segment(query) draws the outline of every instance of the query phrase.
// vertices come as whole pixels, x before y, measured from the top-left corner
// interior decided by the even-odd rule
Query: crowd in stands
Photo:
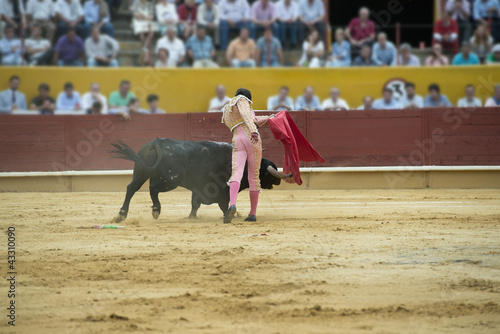
[[[219,67],[215,50],[224,50],[226,54],[226,65],[233,67],[275,67],[288,65],[307,67],[383,66],[421,66],[420,59],[412,53],[412,46],[404,42],[398,46],[388,40],[387,34],[379,29],[371,18],[369,9],[364,7],[359,10],[359,15],[351,20],[347,27],[334,29],[332,45],[326,44],[325,8],[323,0],[155,0],[128,0],[132,15],[131,26],[144,51],[154,50],[154,66],[159,67]],[[120,2],[113,0],[0,0],[0,19],[3,35],[0,41],[1,64],[12,66],[20,65],[99,66],[119,66],[117,58],[120,48],[119,44],[114,38],[114,28],[111,18],[112,9]],[[447,0],[441,17],[435,24],[433,35],[427,39],[432,41],[431,54],[425,59],[424,66],[475,65],[483,63],[500,63],[500,0]],[[302,55],[297,64],[284,64],[283,49],[299,47],[301,42]],[[163,36],[152,47],[154,33]],[[231,40],[232,33],[237,36]]]
[[[147,108],[141,108],[141,102],[131,90],[131,83],[127,80],[121,80],[117,91],[112,92],[107,99],[100,91],[99,83],[92,83],[88,91],[82,95],[74,89],[73,83],[67,82],[55,99],[51,93],[50,86],[46,83],[39,84],[38,89],[39,95],[33,98],[28,105],[25,95],[20,90],[20,78],[14,75],[9,80],[9,88],[0,93],[0,114],[25,113],[29,110],[33,113],[48,114],[116,114],[128,120],[132,114],[162,114],[166,112],[158,108],[159,97],[154,93],[146,97]],[[371,96],[364,96],[359,107],[350,107],[347,101],[342,98],[340,89],[334,86],[330,89],[329,96],[323,100],[316,96],[314,88],[310,86],[305,87],[303,94],[293,99],[289,94],[289,88],[285,86],[280,88],[277,95],[269,97],[267,101],[267,110],[271,111],[284,110],[331,111],[357,109],[395,109],[445,107],[453,106],[446,95],[442,93],[439,85],[433,83],[428,86],[428,94],[424,97],[415,93],[415,84],[407,81],[404,86],[405,92],[401,97],[395,97],[392,89],[384,87],[381,98],[375,99]],[[475,95],[475,87],[469,83],[465,88],[465,96],[457,101],[456,107],[491,107],[500,106],[500,85],[495,85],[493,95],[484,102]],[[217,85],[216,90],[216,96],[209,101],[208,112],[220,112],[230,100],[223,85]]]

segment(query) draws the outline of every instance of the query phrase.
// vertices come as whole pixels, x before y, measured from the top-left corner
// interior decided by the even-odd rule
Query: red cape
[[[318,161],[323,164],[326,160],[317,152],[302,134],[289,114],[285,111],[281,111],[273,118],[268,120],[270,128],[273,133],[276,140],[279,140],[283,143],[285,151],[283,166],[283,172],[286,174],[292,173],[294,181],[299,185],[301,185],[302,181],[300,177],[300,161],[305,161],[307,162]]]

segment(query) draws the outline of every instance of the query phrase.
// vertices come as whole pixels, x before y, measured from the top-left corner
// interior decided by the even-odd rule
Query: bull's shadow
[[[135,163],[132,182],[127,186],[127,192],[123,205],[115,219],[115,223],[126,219],[132,197],[149,178],[150,182],[150,195],[153,203],[152,210],[153,217],[157,219],[162,211],[158,196],[159,193],[173,190],[178,187],[182,187],[192,191],[192,207],[189,218],[196,218],[197,212],[201,204],[209,205],[216,202],[223,213],[227,211],[229,204],[229,187],[227,183],[231,175],[232,157],[232,145],[227,143],[209,141],[195,142],[189,141],[158,138],[144,145],[137,153],[124,143],[120,142],[111,144],[116,148],[110,151],[113,157],[134,161]],[[278,172],[275,163],[263,158],[261,163],[260,174],[261,185],[263,189],[272,189],[274,185],[279,185],[282,179],[292,177]],[[241,183],[240,191],[249,188],[247,168],[246,167]]]

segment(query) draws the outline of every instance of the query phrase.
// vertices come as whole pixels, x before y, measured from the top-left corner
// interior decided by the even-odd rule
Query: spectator
[[[197,16],[197,24],[205,27],[206,32],[213,40],[216,46],[220,44],[220,34],[219,30],[220,18],[220,11],[218,5],[214,3],[214,0],[206,0],[198,7]]]
[[[278,67],[283,66],[283,55],[282,48],[281,44],[279,40],[273,36],[271,29],[267,29],[262,37],[257,41],[256,50],[256,62],[262,67]]]
[[[473,18],[476,24],[477,25],[481,24],[485,25],[489,27],[496,43],[500,41],[500,24],[499,20],[500,14],[500,2],[497,0],[476,0],[473,5]]]
[[[55,12],[57,20],[57,36],[59,37],[66,34],[68,27],[74,27],[78,35],[84,40],[88,37],[89,33],[88,28],[83,21],[83,8],[79,0],[58,0],[55,4]]]
[[[92,83],[90,86],[90,91],[82,95],[81,101],[82,109],[87,111],[87,113],[91,113],[92,106],[98,101],[101,105],[100,109],[102,114],[107,114],[108,110],[107,102],[105,96],[100,93],[100,85],[97,83]]]
[[[218,85],[216,88],[216,97],[210,100],[209,108],[208,112],[220,112],[226,104],[230,102],[230,98],[226,96],[226,89],[224,85]]]
[[[411,53],[411,46],[407,43],[403,43],[400,47],[400,54],[398,57],[397,65],[400,66],[420,66],[420,59],[416,56]]]
[[[159,99],[158,95],[154,94],[150,94],[147,98],[147,101],[149,108],[147,111],[148,113],[153,114],[165,114],[166,112],[158,107]]]
[[[444,50],[449,50],[454,54],[458,51],[459,47],[458,38],[458,29],[457,22],[451,18],[447,11],[443,11],[442,15],[440,20],[436,21],[434,27],[433,40],[433,44],[437,43],[441,44]]]
[[[99,29],[96,27],[94,27],[91,32],[91,36],[85,41],[85,49],[87,57],[87,65],[90,67],[102,66],[103,67],[118,67],[119,65],[118,60],[116,59],[119,48],[119,44],[116,40],[111,37],[107,35],[101,35]]]
[[[426,58],[425,63],[426,66],[432,66],[436,67],[443,66],[449,66],[449,62],[448,57],[447,57],[442,54],[442,48],[441,44],[437,43],[435,43],[432,47],[431,51],[431,55]]]
[[[362,47],[360,55],[356,58],[353,61],[351,66],[377,66],[377,65],[373,60],[371,56],[371,48],[369,44],[366,44]]]
[[[494,88],[494,95],[486,100],[484,107],[493,107],[500,106],[500,85],[496,85]]]
[[[169,58],[169,53],[167,49],[163,48],[160,48],[157,52],[157,58],[155,64],[155,68],[175,68],[176,64],[174,60],[170,57]]]
[[[45,38],[52,42],[54,40],[54,36],[56,27],[52,21],[55,16],[55,11],[54,4],[53,0],[28,0],[26,8],[26,12],[28,19],[30,25],[36,25],[40,26],[45,29],[46,34]]]
[[[473,35],[470,40],[472,51],[477,54],[483,64],[485,60],[493,45],[493,39],[489,32],[488,28],[485,24],[480,24],[476,29]]]
[[[362,105],[356,109],[359,110],[368,110],[373,109],[373,103],[374,99],[370,96],[365,96],[363,99],[363,105]]]
[[[249,39],[249,28],[242,28],[240,32],[240,36],[231,42],[227,50],[226,55],[227,61],[231,67],[256,67],[255,58],[256,46],[253,40]]]
[[[38,110],[42,114],[53,114],[55,107],[55,100],[49,95],[50,89],[49,84],[43,83],[38,86],[39,95],[31,100],[30,110]]]
[[[132,98],[129,102],[127,106],[127,112],[129,115],[134,114],[147,114],[150,113],[146,110],[141,108],[140,104],[140,100],[137,98]]]
[[[462,45],[461,52],[455,55],[451,64],[455,66],[460,65],[479,65],[480,61],[477,55],[476,54],[471,52],[471,49],[470,44],[468,41],[464,41]]]
[[[359,11],[359,17],[351,20],[345,32],[349,42],[351,46],[351,58],[353,59],[360,54],[361,49],[364,44],[368,43],[371,45],[375,38],[375,26],[374,22],[369,19],[370,13],[368,8],[362,7]]]
[[[383,97],[374,101],[372,105],[373,109],[402,109],[402,107],[400,103],[393,98],[393,93],[392,89],[388,88],[384,88],[383,91]]]
[[[185,40],[187,40],[190,36],[194,34],[196,28],[197,14],[197,7],[194,0],[185,0],[185,3],[181,4],[178,8],[179,25],[180,29],[183,34]]]
[[[500,62],[500,44],[496,44],[492,47],[492,51],[488,56],[486,60],[486,64],[490,65],[491,64],[499,64]]]
[[[342,28],[338,28],[335,32],[335,41],[332,45],[332,55],[328,57],[328,59],[325,65],[327,67],[347,67],[351,65],[351,60],[350,45],[345,39],[345,34]]]
[[[459,30],[459,36],[460,40],[467,40],[470,38],[471,32],[470,16],[471,12],[471,3],[467,0],[447,0],[445,7],[445,10],[450,13],[451,18],[457,22]]]
[[[465,89],[465,97],[458,100],[457,105],[457,107],[482,107],[482,102],[480,98],[475,97],[475,88],[472,84],[468,84]]]
[[[428,108],[429,107],[452,107],[452,105],[449,101],[446,95],[440,94],[440,87],[436,84],[431,84],[428,89],[429,93],[430,94],[426,96],[424,100],[424,107]]]
[[[114,38],[114,28],[110,21],[110,15],[109,8],[107,3],[101,0],[87,0],[85,3],[83,8],[85,21],[87,25],[89,32],[92,27],[97,26],[101,32],[106,34]]]
[[[221,49],[225,51],[228,46],[229,32],[243,28],[249,28],[250,12],[250,7],[247,0],[220,0],[218,4],[220,11],[220,37]]]
[[[84,45],[80,37],[76,35],[75,29],[70,26],[67,31],[66,35],[62,36],[58,41],[55,48],[54,61],[59,66],[84,66],[80,59],[84,52]]]
[[[168,0],[159,0],[155,8],[156,15],[156,19],[159,25],[159,28],[161,35],[164,35],[168,27],[176,27],[179,20],[177,11],[176,7],[173,3]]]
[[[21,65],[23,61],[22,56],[22,45],[20,40],[15,36],[13,26],[7,25],[4,29],[4,38],[0,40],[0,47],[1,59],[2,65],[11,66],[17,66]]]
[[[214,60],[216,55],[214,46],[212,40],[209,36],[206,36],[206,32],[204,26],[199,26],[196,31],[196,35],[191,36],[186,43],[186,47],[188,55],[194,61],[193,68],[219,68],[218,64],[214,62]]]
[[[372,58],[375,63],[379,66],[390,66],[395,65],[397,56],[397,52],[396,48],[392,42],[387,41],[387,37],[386,33],[382,32],[377,35],[377,41],[373,47]]]
[[[152,3],[146,0],[135,0],[130,10],[131,10],[133,15],[132,24],[133,29],[135,35],[139,35],[143,51],[148,52],[148,48],[151,42],[152,33],[158,30],[157,24],[154,21],[154,9]]]
[[[10,77],[9,82],[9,88],[1,92],[0,93],[0,114],[8,114],[15,110],[27,110],[26,99],[24,94],[18,90],[20,82],[20,78],[15,75]]]
[[[277,21],[277,14],[275,5],[269,0],[256,0],[251,7],[251,38],[255,40],[257,39],[257,34],[261,31],[266,31],[270,29],[276,37],[279,34]]]
[[[103,114],[102,110],[103,108],[103,106],[101,102],[99,101],[94,101],[89,109],[86,109],[88,115],[89,114]]]
[[[289,88],[286,86],[284,86],[280,88],[278,95],[269,97],[267,103],[267,110],[277,111],[278,110],[285,110],[289,111],[294,109],[294,105],[293,100],[289,95]]]
[[[320,101],[318,97],[314,95],[314,88],[310,86],[309,86],[305,88],[304,93],[302,96],[297,97],[296,101],[295,102],[295,109],[300,110],[313,111],[317,110],[321,110],[321,106]]]
[[[2,21],[5,21],[6,25],[11,25],[15,30],[19,29],[21,22],[26,25],[26,15],[25,8],[23,0],[0,0],[0,27],[2,27]]]
[[[311,31],[307,40],[303,42],[303,52],[298,64],[299,66],[304,67],[316,68],[321,67],[321,60],[324,55],[324,45],[323,41],[319,39],[319,33],[315,30]]]
[[[26,52],[27,60],[30,65],[50,65],[53,59],[54,51],[51,47],[51,43],[46,39],[42,39],[42,31],[41,27],[35,25],[31,29],[32,36],[25,41]]]
[[[111,93],[109,99],[109,108],[108,113],[112,113],[116,114],[117,112],[126,110],[131,99],[135,98],[135,96],[130,90],[130,82],[127,80],[122,80],[120,83],[119,90]]]
[[[160,49],[166,49],[168,52],[168,67],[174,67],[181,66],[184,61],[186,52],[184,43],[180,39],[176,37],[176,33],[175,29],[171,26],[167,27],[165,36],[161,38],[157,41],[155,53],[158,54]]]
[[[296,2],[292,0],[280,0],[276,5],[276,14],[280,40],[283,45],[286,40],[287,32],[289,37],[290,48],[295,48],[297,41],[298,15],[298,6]]]
[[[64,85],[64,91],[59,94],[57,99],[56,108],[58,110],[67,111],[80,110],[82,106],[81,107],[81,103],[80,94],[76,91],[74,91],[74,87],[72,83],[69,82]]]
[[[324,5],[322,0],[300,0],[298,10],[298,14],[300,38],[301,40],[305,40],[306,32],[309,36],[313,31],[317,31],[319,35],[319,39],[324,42],[325,38],[325,24],[324,20],[325,16],[325,12]]]
[[[415,94],[415,84],[411,82],[407,82],[406,84],[405,82],[405,87],[406,95],[401,98],[400,103],[402,108],[405,109],[412,108],[410,109],[419,108],[423,108],[424,106],[424,102],[423,98],[419,95]]]
[[[326,111],[342,110],[346,110],[350,109],[347,103],[344,99],[340,98],[340,90],[336,87],[332,87],[330,90],[330,98],[325,100],[322,105],[322,109]]]

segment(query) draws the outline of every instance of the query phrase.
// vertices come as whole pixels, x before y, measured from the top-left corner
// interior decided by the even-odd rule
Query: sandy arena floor
[[[122,230],[77,229],[76,227],[107,223],[119,210],[125,193],[0,193],[1,238],[0,242],[1,274],[0,290],[1,314],[0,332],[29,333],[271,333],[500,333],[500,192],[496,190],[454,190],[352,191],[267,191],[262,194],[258,223],[243,223],[241,217],[231,225],[222,224],[217,206],[201,207],[197,222],[185,219],[189,212],[190,192],[162,193],[163,213],[157,221],[151,217],[149,193],[138,193],[132,201],[131,210]],[[6,229],[15,225],[17,234],[17,325],[14,331],[6,325]],[[248,208],[248,194],[240,194],[240,211],[246,215]],[[261,233],[268,236],[248,237],[241,236]]]

